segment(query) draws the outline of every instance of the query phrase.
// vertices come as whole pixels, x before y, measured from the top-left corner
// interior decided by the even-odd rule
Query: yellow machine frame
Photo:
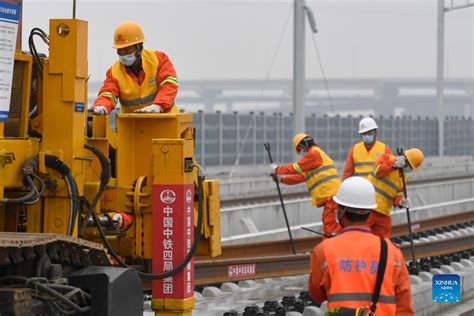
[[[17,133],[14,137],[5,135],[5,124],[0,123],[0,198],[20,195],[23,188],[21,167],[28,157],[37,156],[39,160],[38,175],[54,184],[46,190],[41,198],[34,204],[10,207],[0,204],[0,231],[66,234],[70,203],[70,192],[58,172],[46,166],[44,158],[48,155],[54,155],[70,168],[80,193],[90,200],[96,193],[99,187],[100,162],[83,149],[86,143],[93,145],[109,158],[109,152],[115,154],[114,175],[96,208],[97,214],[127,213],[133,218],[133,224],[124,232],[107,237],[119,256],[145,263],[154,259],[152,237],[154,228],[151,221],[152,211],[151,191],[153,184],[193,184],[197,187],[198,165],[194,158],[194,134],[191,113],[164,114],[117,114],[117,132],[111,130],[108,116],[94,116],[88,123],[87,114],[87,80],[88,76],[87,57],[87,22],[75,19],[52,19],[49,25],[49,57],[43,59],[43,72],[36,82],[38,113],[35,118],[29,119],[33,61],[32,56],[19,53],[15,54],[15,68],[23,69],[22,79],[13,84],[21,87],[21,104],[15,105],[21,115],[10,119],[7,125],[18,124]],[[202,235],[197,254],[216,256],[221,253],[219,202],[219,183],[215,180],[206,180],[203,184],[203,220]],[[194,298],[179,301],[153,297],[153,306],[157,315],[190,315],[194,304]],[[82,238],[94,241],[101,242],[94,227],[84,229]],[[18,216],[18,207],[26,211],[26,221]],[[197,226],[197,199],[195,199],[194,218]],[[165,148],[180,148],[179,151],[164,152]],[[41,139],[29,136],[30,132],[41,135]],[[77,222],[73,236],[78,236]],[[179,146],[165,146],[165,144],[179,144]],[[89,128],[90,137],[86,137]]]

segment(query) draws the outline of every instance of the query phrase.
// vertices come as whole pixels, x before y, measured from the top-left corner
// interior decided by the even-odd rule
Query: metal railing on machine
[[[277,162],[291,162],[294,158],[291,148],[292,134],[292,116],[278,113],[272,115],[261,113],[257,114],[223,113],[218,112],[214,113],[197,112],[194,118],[194,125],[196,129],[196,158],[205,166],[230,166],[236,164],[236,155],[240,165],[255,165],[268,163],[263,147],[264,143],[269,142]],[[438,152],[438,119],[425,117],[375,117],[379,126],[378,137],[392,148],[402,147],[406,148],[413,147],[421,148],[427,156],[436,156]],[[344,161],[350,146],[360,140],[357,129],[360,117],[320,116],[306,116],[306,127],[307,133],[313,136],[318,144],[336,161]],[[447,117],[444,122],[445,147],[443,152],[448,156],[474,155],[474,126],[472,118]]]

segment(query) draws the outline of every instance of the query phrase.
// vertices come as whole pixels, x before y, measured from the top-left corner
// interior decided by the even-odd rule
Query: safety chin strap
[[[371,312],[371,315],[374,315],[376,310],[376,306],[379,299],[381,288],[382,283],[383,281],[386,268],[387,260],[387,251],[388,253],[387,247],[388,249],[387,244],[384,238],[380,238],[381,246],[381,250],[380,254],[378,270],[377,272],[375,288],[373,293],[372,300],[370,308]]]
[[[133,66],[127,67],[131,69],[135,76],[139,77],[140,73],[140,70],[142,66],[142,57],[143,45],[141,42],[140,44],[136,44],[136,48],[138,53],[137,61],[132,65]]]
[[[339,206],[336,211],[336,222],[343,227],[344,227],[341,222],[340,219],[342,218],[346,211],[346,208],[340,205]]]

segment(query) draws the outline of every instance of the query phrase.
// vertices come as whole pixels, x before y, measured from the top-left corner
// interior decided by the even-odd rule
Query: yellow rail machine
[[[29,35],[30,53],[21,53],[19,47],[11,54],[12,72],[10,101],[0,111],[0,312],[16,315],[142,315],[143,295],[141,279],[152,280],[152,307],[157,315],[191,315],[194,305],[193,256],[197,254],[216,256],[221,253],[218,181],[205,179],[194,157],[194,133],[191,113],[163,114],[116,114],[116,131],[110,128],[108,116],[87,117],[87,22],[76,19],[52,19],[47,33],[35,27]],[[0,1],[0,33],[2,29],[2,12],[21,9],[20,1]],[[48,56],[39,55],[35,46],[35,39],[40,39],[50,47]]]

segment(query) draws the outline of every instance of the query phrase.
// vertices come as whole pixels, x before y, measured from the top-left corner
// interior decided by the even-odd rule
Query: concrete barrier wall
[[[255,166],[221,167],[209,167],[204,169],[206,176],[219,179],[220,185],[221,201],[225,202],[227,200],[266,196],[275,196],[276,192],[275,184],[269,176],[271,170],[268,164]],[[414,172],[409,175],[409,184],[418,181],[428,181],[442,178],[459,177],[474,177],[474,157],[469,156],[463,157],[432,157],[426,158],[424,163],[420,169]],[[307,192],[306,186],[304,185],[289,186],[281,185],[282,192],[286,193],[303,192]],[[342,171],[344,167],[344,162],[336,162],[336,167],[338,168],[339,176],[342,176]]]
[[[224,243],[244,243],[287,238],[286,228],[279,200],[276,195],[275,185],[269,178],[260,176],[244,176],[234,178],[235,181],[224,182],[221,186],[222,205],[221,212],[221,219],[222,235]],[[459,159],[456,165],[459,170],[448,170],[453,163],[446,160],[435,162],[428,162],[426,172],[413,173],[410,177],[410,181],[415,184],[409,185],[409,195],[412,201],[411,217],[413,221],[466,211],[474,209],[474,168],[469,159],[466,164],[460,164],[464,160]],[[294,237],[308,236],[312,234],[302,230],[300,226],[307,226],[317,230],[321,229],[321,219],[322,209],[312,207],[306,190],[304,186],[290,188],[284,192],[300,192],[304,193],[291,198],[286,198],[285,202],[290,224],[293,228]],[[393,209],[392,220],[393,225],[406,223],[406,214],[404,209]],[[256,205],[252,200],[247,204],[242,204],[246,201],[239,202],[225,203],[226,199],[233,199],[260,196],[270,196],[266,199],[260,199]],[[452,175],[463,176],[473,175],[473,177],[432,182],[424,182],[416,184],[416,181],[433,179],[446,178]]]

